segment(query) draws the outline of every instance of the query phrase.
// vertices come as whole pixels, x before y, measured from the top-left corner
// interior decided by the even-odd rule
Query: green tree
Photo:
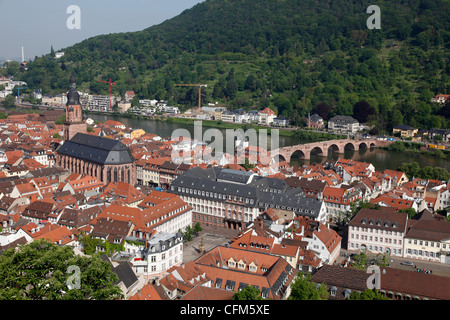
[[[412,219],[416,214],[417,216],[417,211],[413,208],[408,208],[406,209],[402,209],[398,211],[400,212],[407,213],[409,219]]]
[[[245,90],[254,91],[256,90],[256,79],[254,75],[252,74],[251,74],[246,78],[245,82],[244,87]]]
[[[203,230],[199,222],[198,222],[194,225],[193,232],[197,234]]]
[[[236,96],[238,90],[238,86],[236,81],[233,78],[228,81],[226,86],[225,89],[225,95],[230,99],[234,99]]]
[[[311,275],[308,274],[306,275],[298,273],[291,285],[291,293],[288,300],[327,300],[329,295],[325,284],[318,285],[311,281]]]
[[[12,95],[8,95],[8,97],[7,95],[2,103],[4,107],[9,108],[14,107],[15,103],[15,97]]]
[[[367,255],[363,252],[359,253],[361,254],[355,254],[352,258],[352,260],[351,267],[355,269],[361,270],[365,270],[367,265]]]
[[[192,239],[193,230],[191,226],[189,225],[185,227],[184,237],[186,241],[191,241]]]
[[[244,168],[244,169],[248,171],[249,170],[255,167],[255,164],[250,163],[249,159],[246,157],[243,164],[240,165]]]
[[[68,246],[59,246],[44,239],[40,239],[18,247],[6,250],[0,257],[0,300],[57,300],[61,299],[74,300],[113,300],[123,298],[120,288],[112,283],[118,280],[117,275],[113,273],[109,264],[97,256],[90,257],[75,255],[73,249]],[[70,288],[68,284],[73,283],[72,273],[68,271],[70,266],[79,268],[80,288]]]
[[[367,101],[358,101],[353,107],[353,117],[359,121],[360,123],[364,123],[368,121],[368,117],[375,114],[376,112],[374,107],[370,105]]]
[[[83,250],[84,254],[89,255],[93,255],[95,252],[96,254],[97,246],[100,244],[101,240],[93,238],[92,237],[91,235],[82,235],[81,239],[80,240],[83,246]]]
[[[233,300],[263,300],[263,299],[260,295],[261,291],[250,284],[240,291],[233,294],[232,299]]]
[[[402,113],[398,109],[394,109],[392,112],[391,116],[391,120],[390,122],[392,127],[403,124],[403,117]]]
[[[358,291],[353,292],[347,300],[389,300],[389,298],[388,298],[379,292],[375,289],[366,289],[365,291],[361,292],[356,292]]]
[[[412,162],[410,163],[402,163],[398,168],[399,171],[403,172],[407,175],[409,179],[412,179],[414,177],[418,177],[420,174],[420,169],[421,171],[420,165],[416,162]]]

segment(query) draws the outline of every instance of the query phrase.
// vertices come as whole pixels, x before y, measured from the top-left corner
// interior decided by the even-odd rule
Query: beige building
[[[122,101],[118,103],[118,111],[122,113],[126,112],[128,110],[131,108],[131,104],[130,102],[126,102]]]
[[[401,133],[401,137],[406,138],[412,138],[417,134],[418,130],[418,129],[411,127],[407,125],[399,125],[393,128],[393,132],[394,134],[399,132]]]
[[[386,208],[384,207],[379,210],[369,209],[361,209],[349,223],[348,236],[348,243],[347,245],[348,251],[359,252],[369,252],[375,254],[389,254],[392,256],[403,257],[403,240],[407,230],[407,224],[408,218],[407,214],[398,212],[393,208]]]
[[[223,110],[219,109],[215,111],[214,112],[214,119],[218,121],[222,120],[222,116]]]
[[[429,211],[425,211],[422,216],[418,221],[411,225],[405,237],[404,253],[404,257],[407,258],[450,264],[450,224],[443,219],[439,220],[434,219],[433,215]]]
[[[142,171],[143,185],[154,185],[158,186],[160,185],[160,181],[159,176],[160,178],[159,170],[160,166],[166,161],[160,158],[151,158],[153,159],[148,159],[145,161],[145,165],[143,166]]]

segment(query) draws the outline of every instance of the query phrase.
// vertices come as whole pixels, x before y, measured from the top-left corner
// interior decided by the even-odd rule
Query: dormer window
[[[344,294],[345,298],[349,298],[351,293],[351,290],[349,289],[345,289]]]
[[[334,286],[333,285],[330,289],[330,295],[332,296],[336,296],[337,288]]]

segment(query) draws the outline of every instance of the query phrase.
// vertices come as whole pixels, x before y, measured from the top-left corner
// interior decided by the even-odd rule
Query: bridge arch
[[[313,148],[310,151],[310,156],[312,155],[316,155],[323,156],[323,151],[322,147],[317,146]]]
[[[344,149],[345,150],[354,150],[356,149],[354,144],[351,142],[349,142],[345,144]]]
[[[283,155],[279,153],[278,153],[276,154],[271,158],[274,160],[274,161],[279,163],[280,162],[287,161],[287,160],[284,155]]]
[[[328,148],[328,152],[330,152],[330,149],[332,153],[341,153],[340,147],[336,144],[332,143],[334,144],[331,144]]]
[[[358,148],[359,150],[363,149],[367,149],[368,147],[368,146],[365,142],[361,142],[361,144],[360,142]]]
[[[315,148],[319,148],[321,150],[314,150],[322,153],[326,152],[328,156],[331,148],[332,152],[344,153],[345,150],[353,150],[365,148],[372,148],[381,145],[387,145],[391,143],[390,141],[378,141],[373,139],[363,140],[339,139],[341,140],[334,140],[310,143],[306,144],[301,144],[293,146],[282,147],[274,154],[281,154],[288,163],[291,162],[291,158],[294,157],[309,159],[307,158],[310,157],[311,153]]]
[[[290,160],[297,158],[302,159],[306,157],[306,155],[303,150],[297,149],[292,152],[290,156]]]

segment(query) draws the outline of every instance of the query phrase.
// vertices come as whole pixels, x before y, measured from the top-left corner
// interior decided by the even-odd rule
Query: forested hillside
[[[449,93],[450,55],[449,0],[397,0],[393,1],[329,0],[207,0],[163,23],[138,32],[104,35],[91,38],[65,49],[65,55],[56,61],[51,54],[36,58],[30,62],[28,72],[18,72],[17,76],[27,82],[30,88],[42,88],[46,94],[67,89],[69,75],[74,72],[80,89],[106,94],[109,86],[97,81],[111,79],[119,84],[112,89],[123,95],[126,90],[134,90],[139,98],[164,99],[182,107],[195,106],[197,102],[197,90],[189,87],[175,87],[175,83],[204,83],[208,85],[202,98],[204,103],[219,102],[234,108],[258,109],[268,106],[301,125],[303,116],[316,111],[326,119],[336,114],[353,115],[361,121],[374,123],[380,131],[390,131],[394,125],[403,124],[424,128],[450,128],[449,111],[429,101],[434,95]],[[368,6],[374,4],[381,8],[381,29],[367,29],[366,22],[370,15],[366,11]]]

